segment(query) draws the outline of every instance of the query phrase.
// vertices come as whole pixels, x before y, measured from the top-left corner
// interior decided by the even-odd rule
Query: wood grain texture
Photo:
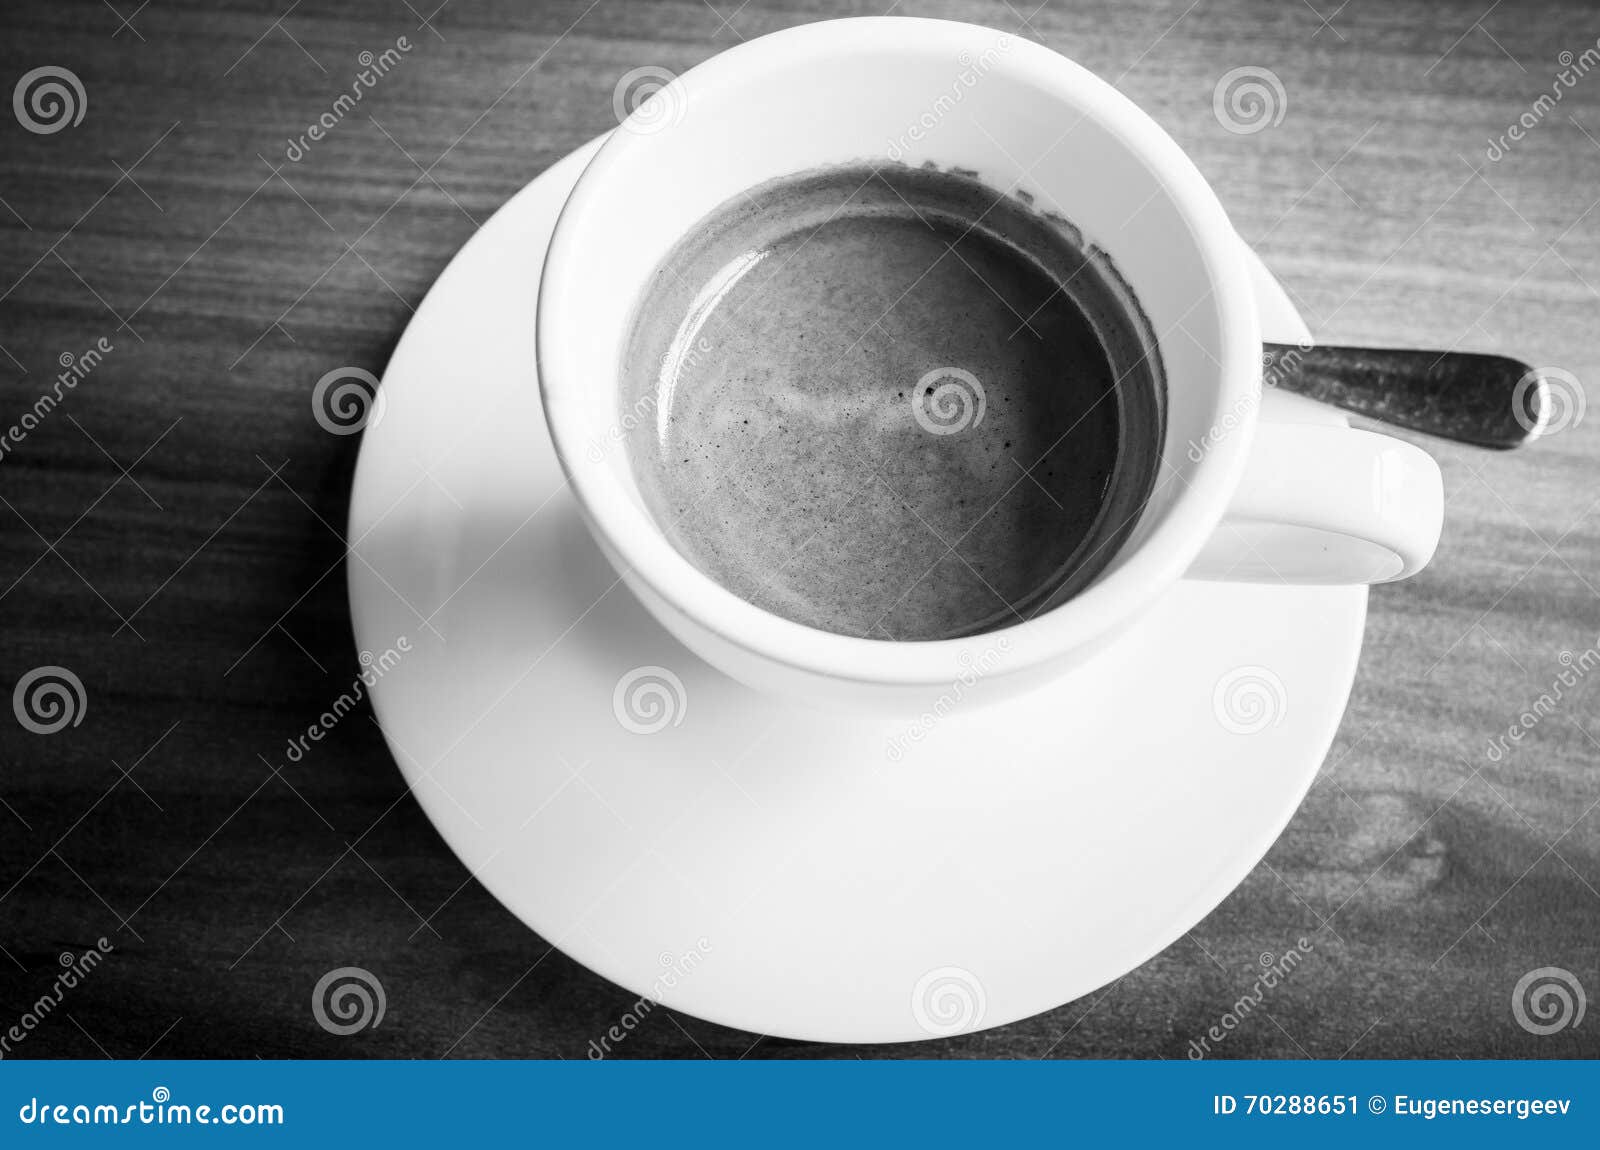
[[[89,704],[80,724],[45,738],[0,721],[0,1028],[48,988],[59,953],[108,937],[116,953],[8,1056],[581,1056],[632,997],[548,949],[471,880],[406,794],[368,715],[344,723],[306,760],[275,771],[285,741],[302,731],[354,674],[340,538],[356,445],[317,426],[308,395],[325,371],[348,364],[379,370],[430,282],[477,226],[538,171],[613,123],[612,85],[645,63],[679,71],[742,39],[800,22],[883,9],[849,0],[342,1],[158,0],[132,14],[135,0],[22,0],[0,13],[0,74],[7,88],[41,64],[71,68],[89,99],[81,124],[41,136],[0,115],[0,424],[30,409],[70,355],[107,338],[114,350],[0,461],[0,677],[7,692],[32,667],[64,665],[82,678]],[[1600,693],[1584,678],[1498,758],[1488,750],[1600,632],[1600,416],[1513,454],[1428,443],[1445,468],[1448,522],[1437,560],[1415,581],[1377,590],[1351,708],[1317,784],[1263,865],[1193,933],[1104,991],[1026,1022],[959,1040],[861,1051],[777,1042],[654,1011],[618,1056],[1181,1056],[1252,985],[1259,955],[1311,938],[1314,954],[1215,1048],[1230,1056],[1596,1056],[1600,1026],[1534,1037],[1512,1019],[1511,988],[1531,968],[1562,966],[1600,994]],[[1600,19],[1584,4],[1378,3],[1272,3],[944,0],[894,5],[895,14],[961,17],[1030,35],[1111,79],[1177,136],[1325,341],[1499,351],[1594,381],[1600,246],[1600,71],[1581,78],[1494,162],[1486,152],[1555,80],[1559,54],[1594,46]],[[381,970],[390,1008],[381,1028],[341,1041],[311,1020],[310,988],[332,966]],[[1217,80],[1241,65],[1271,68],[1287,97],[1281,122],[1247,135],[1226,131],[1212,110]],[[414,49],[298,163],[285,151],[354,79],[361,51],[381,52],[404,34]]]

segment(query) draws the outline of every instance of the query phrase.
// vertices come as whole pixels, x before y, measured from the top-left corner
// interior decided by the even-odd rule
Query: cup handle
[[[1187,573],[1187,578],[1306,585],[1337,585],[1388,582],[1413,575],[1431,559],[1440,538],[1443,510],[1442,476],[1435,460],[1423,450],[1389,436],[1343,426],[1259,423],[1244,476],[1218,528]]]

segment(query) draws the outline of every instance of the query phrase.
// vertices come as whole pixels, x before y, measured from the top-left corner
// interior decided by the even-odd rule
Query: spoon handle
[[[1302,347],[1265,343],[1263,382],[1381,421],[1452,440],[1497,449],[1515,448],[1536,437],[1548,410],[1547,385],[1538,372],[1517,359],[1489,354],[1327,346]]]

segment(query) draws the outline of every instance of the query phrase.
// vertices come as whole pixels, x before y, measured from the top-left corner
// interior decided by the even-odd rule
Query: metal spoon
[[[1537,437],[1550,413],[1549,386],[1538,371],[1516,359],[1488,354],[1326,346],[1303,347],[1269,343],[1264,345],[1263,383],[1338,406],[1353,413],[1447,439],[1495,449],[1515,448]]]

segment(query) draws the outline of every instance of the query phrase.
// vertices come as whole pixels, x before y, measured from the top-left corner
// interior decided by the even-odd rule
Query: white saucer
[[[662,630],[622,586],[581,525],[545,432],[534,374],[534,308],[541,259],[561,203],[598,141],[553,166],[501,209],[444,271],[395,350],[362,445],[350,513],[350,596],[360,650],[400,654],[371,692],[398,765],[444,839],[496,897],[552,944],[631,991],[704,1019],[765,1034],[828,1041],[912,1040],[1008,1023],[1085,995],[1139,965],[1184,934],[1247,876],[1295,811],[1334,736],[1353,680],[1365,616],[1366,590],[1181,583],[1142,625],[1088,666],[1034,696],[985,708],[957,705],[896,762],[885,751],[917,716],[841,717],[804,711],[750,691],[703,664]],[[1259,275],[1265,337],[1292,344],[1306,334],[1300,318],[1263,267]],[[1265,418],[1338,422],[1339,416],[1291,396],[1268,395]],[[652,667],[664,713],[629,713],[630,671]]]

